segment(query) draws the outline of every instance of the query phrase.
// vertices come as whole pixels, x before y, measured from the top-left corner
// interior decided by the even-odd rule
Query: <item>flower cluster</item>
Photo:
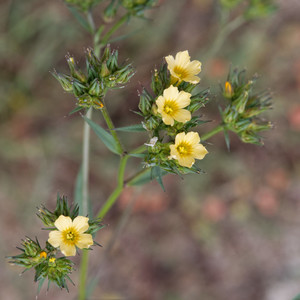
[[[120,4],[132,15],[135,16],[143,16],[145,10],[153,7],[159,1],[157,0],[119,0]]]
[[[60,288],[64,288],[68,289],[66,282],[68,280],[72,282],[69,276],[73,270],[73,263],[68,259],[65,256],[76,256],[76,248],[83,249],[87,249],[94,244],[98,244],[93,240],[93,236],[99,229],[104,228],[98,220],[92,220],[83,216],[79,216],[79,209],[77,205],[73,206],[68,205],[67,198],[58,196],[55,210],[52,212],[42,205],[38,210],[37,216],[41,219],[43,223],[50,232],[48,240],[44,248],[41,247],[38,239],[34,240],[27,238],[22,242],[22,248],[17,248],[23,252],[16,256],[10,256],[10,263],[24,267],[25,270],[34,268],[35,272],[35,282],[39,282],[39,290],[44,282],[47,278],[49,283],[53,282],[57,284]],[[58,257],[58,249],[64,256]]]
[[[88,11],[94,6],[101,1],[97,0],[64,0],[66,4],[74,6],[81,10],[81,11],[86,12]]]
[[[96,109],[101,109],[103,106],[103,100],[108,90],[119,87],[127,83],[134,73],[130,64],[119,66],[118,61],[118,51],[111,51],[109,45],[105,49],[101,58],[99,59],[95,54],[92,49],[88,48],[86,51],[86,66],[87,70],[86,75],[77,65],[73,56],[67,56],[67,60],[70,70],[70,75],[61,74],[55,71],[53,75],[60,83],[64,90],[70,93],[73,93],[77,100],[77,110],[92,107]]]
[[[203,159],[208,152],[205,147],[201,144],[199,134],[191,129],[205,122],[198,116],[191,115],[205,105],[208,101],[208,95],[209,91],[205,90],[192,95],[193,91],[201,79],[197,76],[201,69],[201,63],[195,60],[191,62],[188,51],[177,52],[175,57],[170,55],[165,57],[166,63],[163,63],[159,71],[155,70],[152,80],[151,86],[153,93],[152,95],[144,88],[140,96],[140,101],[139,105],[140,113],[144,118],[143,126],[149,132],[150,138],[148,145],[148,153],[145,159],[146,165],[150,167],[157,166],[170,173],[185,173],[194,172],[198,174],[199,170],[194,164],[196,159]]]
[[[222,112],[222,117],[225,128],[236,133],[243,142],[261,145],[263,142],[258,133],[261,131],[269,129],[273,126],[271,123],[260,118],[258,116],[265,111],[271,109],[271,96],[269,92],[257,93],[253,92],[253,86],[257,78],[255,76],[250,80],[246,80],[244,71],[239,72],[237,68],[229,72],[228,79],[224,85],[223,96],[230,101],[228,105]]]

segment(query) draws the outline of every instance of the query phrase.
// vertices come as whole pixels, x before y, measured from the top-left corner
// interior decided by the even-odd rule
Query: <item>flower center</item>
[[[178,145],[177,148],[178,153],[182,156],[186,156],[190,155],[192,151],[191,152],[192,148],[191,150],[191,145],[187,143],[182,143]]]
[[[175,113],[178,109],[178,108],[177,104],[173,101],[168,100],[165,102],[164,109],[163,109],[166,114],[171,115]]]
[[[76,229],[72,227],[71,227],[62,232],[63,234],[63,238],[65,243],[73,245],[78,241],[79,237],[79,235]]]
[[[186,69],[182,67],[179,66],[175,66],[173,71],[174,71],[175,74],[181,79],[182,79],[188,76],[188,73]]]

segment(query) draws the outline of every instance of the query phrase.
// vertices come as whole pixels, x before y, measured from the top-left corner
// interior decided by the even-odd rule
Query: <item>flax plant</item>
[[[261,113],[271,108],[271,98],[268,92],[255,92],[256,76],[248,79],[244,72],[237,69],[230,70],[227,78],[222,85],[222,89],[217,97],[225,103],[220,109],[221,119],[220,124],[209,132],[199,135],[198,128],[210,120],[202,120],[201,111],[211,99],[210,89],[201,87],[201,74],[202,62],[196,59],[192,60],[188,50],[183,49],[177,53],[167,54],[159,67],[154,69],[151,81],[151,86],[140,91],[137,115],[141,117],[140,123],[116,129],[106,106],[106,94],[110,90],[126,86],[135,73],[131,63],[120,63],[118,53],[109,44],[110,40],[122,25],[134,17],[144,18],[145,11],[156,6],[156,0],[64,0],[67,6],[80,23],[90,34],[94,46],[85,50],[86,69],[82,70],[78,67],[75,56],[67,55],[67,61],[70,71],[66,74],[54,70],[52,74],[57,79],[64,91],[74,95],[75,107],[71,113],[75,113],[83,119],[82,163],[77,182],[79,194],[75,197],[81,200],[73,205],[64,197],[57,196],[55,211],[51,211],[42,205],[38,209],[37,215],[41,220],[46,229],[50,231],[48,240],[43,248],[38,240],[27,238],[22,242],[21,254],[9,257],[11,263],[35,270],[35,281],[39,283],[39,291],[45,280],[55,283],[60,287],[68,289],[67,282],[72,282],[70,275],[74,269],[72,260],[67,259],[81,251],[81,258],[78,300],[87,299],[87,291],[88,257],[89,249],[98,245],[95,234],[99,230],[104,227],[101,222],[112,207],[126,186],[132,186],[147,183],[155,178],[164,190],[163,176],[170,173],[180,175],[191,173],[196,174],[201,173],[201,162],[209,153],[209,145],[204,142],[219,132],[224,133],[226,143],[229,149],[229,131],[235,132],[244,143],[262,144],[262,138],[259,133],[270,128],[272,124],[258,117]],[[89,168],[90,128],[94,131],[106,147],[114,154],[119,156],[119,168],[116,187],[97,213],[93,211],[95,217],[88,215],[89,199]],[[243,20],[267,15],[274,7],[262,0],[254,1],[250,0],[243,16]],[[145,132],[148,137],[140,147],[128,151],[118,136],[119,131],[132,133]],[[125,178],[125,172],[128,160],[132,157],[141,158],[141,166],[130,178]],[[93,11],[101,1],[107,4],[103,12],[104,23],[98,26],[94,20]],[[225,10],[232,10],[243,1],[230,1],[220,0],[220,7]],[[92,120],[92,115],[101,114],[106,124],[107,130]],[[222,40],[217,39],[212,49],[215,54]]]

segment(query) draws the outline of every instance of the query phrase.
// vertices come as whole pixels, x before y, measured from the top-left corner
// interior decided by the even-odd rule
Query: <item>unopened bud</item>
[[[225,98],[231,99],[234,93],[233,88],[230,82],[228,81],[226,81],[224,89],[224,93],[223,94]]]

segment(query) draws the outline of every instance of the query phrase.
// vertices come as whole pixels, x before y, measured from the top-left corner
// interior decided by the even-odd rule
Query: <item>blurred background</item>
[[[94,247],[90,259],[90,274],[95,281],[95,293],[88,299],[187,300],[292,300],[300,291],[300,136],[300,2],[296,0],[278,0],[278,11],[268,18],[246,22],[229,36],[213,58],[207,52],[219,31],[219,14],[215,0],[164,0],[148,14],[149,21],[134,19],[119,32],[135,32],[126,39],[112,44],[112,48],[118,48],[121,60],[131,60],[137,72],[126,88],[110,92],[107,96],[108,107],[116,126],[136,124],[142,120],[130,110],[137,110],[138,100],[137,90],[149,86],[153,69],[162,62],[164,56],[188,49],[192,58],[203,62],[202,88],[211,87],[213,94],[220,89],[219,82],[225,83],[230,64],[246,69],[249,77],[256,73],[260,76],[257,86],[258,90],[271,89],[274,97],[274,108],[267,116],[275,125],[273,130],[264,133],[265,147],[243,144],[236,136],[231,135],[231,152],[228,152],[222,134],[213,137],[207,146],[209,153],[200,164],[205,174],[180,177],[171,175],[164,177],[165,193],[155,181],[139,188],[127,188],[103,222],[109,226],[99,232],[96,239],[104,248]],[[78,114],[68,115],[75,105],[73,96],[65,93],[50,73],[54,68],[62,72],[68,72],[65,56],[69,52],[84,66],[84,49],[92,45],[91,39],[78,24],[62,1],[30,0],[7,0],[0,3],[0,185],[0,253],[1,259],[0,286],[0,298],[9,300],[35,299],[38,287],[33,282],[34,273],[30,271],[19,277],[22,269],[8,264],[4,256],[20,254],[16,247],[25,236],[38,237],[43,244],[49,233],[40,230],[42,224],[35,215],[36,207],[43,204],[52,209],[55,205],[57,192],[73,200],[75,181],[81,161],[82,118]],[[118,158],[108,152],[99,139],[92,133],[91,168],[91,199],[96,213],[116,185]],[[199,127],[200,136],[220,121],[217,96],[202,110],[203,118],[214,121]],[[52,285],[48,292],[43,288],[37,299],[75,299],[77,288],[71,285],[69,294]],[[142,133],[135,135],[123,133],[122,137],[129,149],[141,145],[148,138]],[[140,161],[133,158],[128,168],[127,177],[134,173]],[[97,24],[101,23],[101,5],[95,12]],[[93,119],[103,125],[100,113],[94,112]],[[77,286],[78,271],[70,276]]]

